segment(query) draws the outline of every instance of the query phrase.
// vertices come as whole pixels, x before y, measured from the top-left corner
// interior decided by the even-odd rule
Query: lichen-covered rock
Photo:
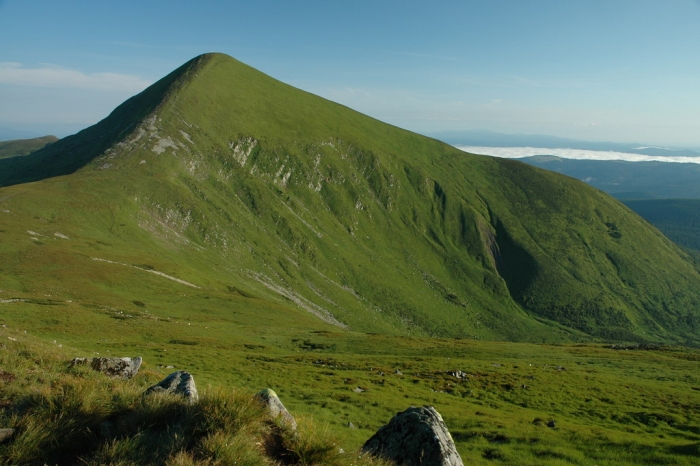
[[[171,393],[183,396],[188,402],[193,403],[198,401],[198,393],[195,384],[194,379],[191,374],[185,371],[178,371],[173,373],[172,373],[158,383],[150,387],[144,392],[144,396],[154,393]]]
[[[82,365],[89,365],[92,369],[113,377],[119,377],[129,379],[133,377],[137,374],[142,362],[142,357],[129,358],[127,357],[120,358],[116,357],[102,357],[98,358],[74,358],[70,364],[71,366]]]
[[[255,396],[267,409],[272,418],[278,418],[291,429],[296,430],[297,425],[295,420],[282,403],[277,395],[273,390],[266,388],[257,393]]]
[[[427,407],[412,407],[394,416],[387,425],[380,428],[362,447],[363,452],[390,460],[401,466],[463,466],[463,462],[457,451],[452,438],[441,416],[431,405]]]

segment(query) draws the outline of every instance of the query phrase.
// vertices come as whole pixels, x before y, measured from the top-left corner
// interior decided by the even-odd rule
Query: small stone
[[[395,375],[403,375],[401,371],[398,369],[397,368],[394,372]]]
[[[466,373],[460,370],[457,370],[453,371],[447,371],[448,374],[460,380],[466,380],[468,377]]]
[[[154,393],[161,393],[163,392],[177,394],[183,396],[190,403],[198,402],[198,393],[192,375],[185,371],[178,371],[169,375],[157,384],[150,387],[144,392],[144,396]]]
[[[356,387],[356,388],[352,390],[356,393],[362,393],[366,391],[366,390],[360,387]]]
[[[127,357],[120,358],[116,357],[99,357],[95,358],[74,358],[70,363],[71,367],[79,365],[89,365],[94,370],[113,377],[120,377],[126,379],[130,379],[136,375],[142,363],[142,357],[129,358]]]
[[[0,430],[0,444],[4,443],[10,440],[14,434],[15,433],[15,429],[9,428],[3,428],[1,429]]]
[[[347,426],[348,428],[355,429],[356,427],[352,422],[348,421]]]
[[[273,390],[266,388],[257,393],[255,396],[267,409],[271,417],[275,419],[278,418],[285,424],[293,430],[296,430],[297,425],[295,420],[285,407],[277,395]]]

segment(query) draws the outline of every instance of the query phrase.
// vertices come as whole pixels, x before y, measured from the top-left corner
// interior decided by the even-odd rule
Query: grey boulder
[[[288,411],[280,400],[276,393],[272,389],[266,388],[257,393],[255,397],[258,401],[266,407],[271,417],[275,419],[279,418],[281,421],[293,430],[296,430],[297,426],[296,422],[292,415]]]
[[[179,395],[184,397],[188,402],[193,403],[198,401],[198,393],[195,384],[194,379],[191,374],[185,371],[178,371],[170,374],[158,383],[150,387],[144,392],[144,396],[155,393],[170,393]]]
[[[108,357],[101,357],[99,358],[74,358],[70,364],[71,366],[82,365],[89,365],[92,369],[113,377],[120,377],[125,379],[129,379],[133,377],[137,374],[142,362],[142,357],[129,358],[127,357],[120,358],[116,357],[106,358]]]
[[[401,466],[463,466],[463,462],[457,451],[453,440],[441,416],[431,405],[427,407],[412,407],[403,412],[396,414],[387,425],[380,428],[362,447],[363,452],[390,460]]]

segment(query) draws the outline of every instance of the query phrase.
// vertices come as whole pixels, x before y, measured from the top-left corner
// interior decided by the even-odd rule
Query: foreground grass
[[[130,381],[111,379],[83,367],[68,368],[65,352],[25,336],[19,344],[17,338],[9,336],[10,345],[3,344],[0,353],[1,368],[0,396],[3,408],[0,424],[17,429],[14,438],[0,447],[0,461],[4,464],[57,464],[116,465],[139,464],[166,465],[362,465],[385,464],[379,461],[343,452],[328,429],[306,419],[300,419],[298,431],[293,431],[269,418],[259,403],[245,390],[205,389],[197,403],[188,405],[180,397],[171,395],[142,396],[144,389],[159,379],[162,374],[146,370]]]
[[[66,464],[79,457],[87,464],[280,464],[360,464],[356,454],[339,454],[340,449],[353,453],[393,415],[411,405],[433,405],[442,414],[466,464],[579,465],[697,464],[700,443],[700,377],[696,372],[700,351],[670,347],[617,350],[598,345],[541,345],[395,337],[344,332],[309,332],[305,338],[281,333],[275,343],[261,336],[260,345],[238,350],[200,342],[196,345],[167,344],[157,353],[138,343],[100,344],[102,354],[135,355],[139,345],[146,360],[140,373],[131,381],[112,380],[82,368],[67,368],[69,358],[86,354],[85,349],[65,348],[11,328],[0,329],[0,381],[0,402],[5,407],[0,426],[17,428],[20,434],[0,451],[6,464]],[[192,371],[203,395],[199,404],[188,407],[170,398],[141,398],[142,391],[172,370],[163,368],[165,364]],[[251,400],[251,394],[266,386],[274,388],[301,425],[296,437],[270,423]],[[189,325],[173,334],[180,341],[196,341]],[[285,337],[299,345],[296,350],[282,343]],[[465,380],[451,374],[459,369],[467,375]]]

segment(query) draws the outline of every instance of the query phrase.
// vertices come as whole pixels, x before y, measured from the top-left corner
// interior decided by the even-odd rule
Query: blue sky
[[[644,1],[536,1],[327,1],[141,1],[97,2],[85,0],[0,0],[0,127],[64,136],[103,119],[116,105],[198,54],[213,51],[226,53],[281,80],[393,124],[419,132],[480,129],[509,133],[544,134],[570,138],[700,148],[700,0]]]

